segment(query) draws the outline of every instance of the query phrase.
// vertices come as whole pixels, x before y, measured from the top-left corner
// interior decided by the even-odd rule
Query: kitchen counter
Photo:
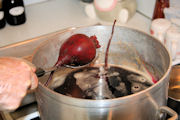
[[[85,4],[84,4],[79,0],[49,0],[44,2],[43,2],[26,6],[26,15],[27,19],[26,23],[18,26],[11,26],[7,24],[5,28],[1,29],[0,30],[0,47],[3,47],[12,44],[32,39],[33,38],[64,29],[70,27],[76,27],[87,26],[97,24],[100,22],[96,19],[91,19],[87,17],[84,11],[84,8]],[[128,22],[127,24],[123,24],[126,26],[141,30],[146,32],[149,33],[149,26],[151,22],[151,20],[137,12]],[[117,24],[120,25],[124,25],[122,24]]]

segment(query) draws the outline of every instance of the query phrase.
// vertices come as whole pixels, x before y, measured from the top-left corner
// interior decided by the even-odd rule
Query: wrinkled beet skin
[[[96,54],[96,48],[99,48],[100,46],[98,41],[97,40],[96,36],[93,36],[89,37],[83,34],[77,34],[73,35],[69,38],[68,38],[66,42],[63,43],[60,49],[58,61],[57,60],[56,66],[60,66],[64,64],[71,64],[75,63],[80,65],[84,65],[89,63],[95,58]]]

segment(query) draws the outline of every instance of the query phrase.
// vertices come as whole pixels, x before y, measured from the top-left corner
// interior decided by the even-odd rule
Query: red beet
[[[59,56],[57,63],[54,65],[59,66],[66,64],[66,65],[70,65],[72,64],[77,66],[78,65],[84,65],[89,63],[95,58],[96,54],[96,48],[99,48],[100,46],[98,41],[97,40],[96,36],[93,36],[89,37],[83,34],[77,34],[73,35],[69,38],[67,40],[64,44],[63,43],[60,49]]]
[[[99,48],[100,46],[98,41],[96,37],[97,36],[93,36],[89,37],[83,34],[76,34],[74,35],[73,35],[65,41],[62,45],[60,49],[58,61],[56,62],[55,66],[59,67],[65,65],[72,65],[79,66],[84,65],[89,63],[95,58],[96,54],[96,48]],[[49,78],[45,84],[47,86],[49,82],[52,78],[54,71],[50,74]]]

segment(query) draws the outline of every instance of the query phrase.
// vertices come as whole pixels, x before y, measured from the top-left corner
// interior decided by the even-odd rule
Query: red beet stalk
[[[108,56],[110,44],[111,43],[114,31],[114,27],[115,27],[116,20],[114,20],[114,24],[113,24],[111,36],[108,42],[108,43],[105,55],[105,63],[104,68],[107,69],[108,65]],[[155,77],[149,72],[144,63],[143,61],[143,63],[145,68],[149,75],[151,76],[153,83],[156,83],[157,81]]]
[[[104,68],[107,69],[108,65],[108,56],[110,44],[111,43],[114,32],[114,29],[116,21],[115,19],[113,25],[112,29],[111,36],[108,42],[107,49],[106,47],[105,60],[105,64]]]
[[[97,36],[93,36],[89,37],[83,34],[77,34],[73,35],[64,42],[61,47],[60,50],[58,59],[55,65],[54,66],[60,67],[64,65],[70,65],[77,66],[81,66],[89,63],[95,58],[96,54],[96,49],[100,47],[99,43],[96,37]],[[52,78],[54,71],[50,74],[49,78],[45,84],[46,87]]]

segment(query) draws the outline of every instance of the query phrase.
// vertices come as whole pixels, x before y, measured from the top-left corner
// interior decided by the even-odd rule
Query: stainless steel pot
[[[168,103],[167,105],[178,113],[179,117],[178,119],[180,119],[180,65],[176,65],[174,66],[173,66],[171,71],[170,78],[169,87],[168,94],[169,98],[168,99]]]
[[[50,89],[44,86],[43,83],[46,79],[45,77],[41,78],[39,84],[36,94],[40,115],[43,120],[154,120],[163,119],[164,116],[163,113],[169,113],[172,120],[177,119],[177,114],[166,106],[168,95],[168,88],[169,74],[171,67],[171,59],[167,50],[159,41],[152,37],[142,32],[128,28],[124,27],[115,27],[114,35],[112,41],[110,53],[123,53],[123,49],[117,49],[123,47],[123,45],[118,45],[119,41],[121,43],[123,42],[132,45],[137,51],[147,64],[158,70],[157,76],[161,79],[157,83],[146,89],[138,93],[123,97],[113,99],[101,100],[91,100],[74,98],[57,93]],[[96,35],[99,41],[102,46],[100,51],[104,51],[106,47],[107,42],[111,33],[111,26],[92,26],[90,27],[77,28],[69,29],[62,33],[52,36],[42,45],[36,50],[33,59],[33,63],[38,67],[45,68],[52,67],[55,63],[57,61],[59,49],[61,45],[67,38],[73,34],[77,33],[81,33],[85,34],[89,36]],[[128,60],[132,54],[120,54],[121,56],[117,56],[115,55],[114,59],[110,60],[109,63],[112,64],[126,65]],[[103,54],[101,55],[97,59],[98,62],[103,62],[104,58]],[[109,58],[111,58],[114,54],[110,54]],[[116,63],[116,59],[121,62]],[[138,68],[138,65],[135,65],[135,68]],[[133,61],[134,60],[129,60],[129,63]]]

